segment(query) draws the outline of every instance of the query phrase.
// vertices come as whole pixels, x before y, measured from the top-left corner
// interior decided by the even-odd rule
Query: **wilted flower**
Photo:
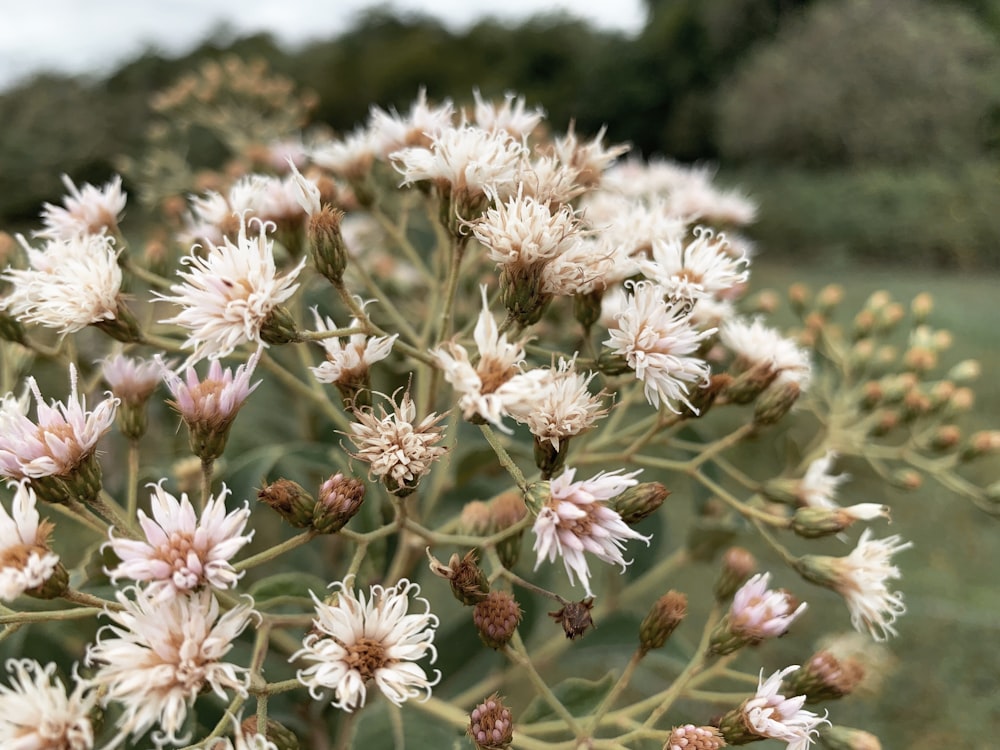
[[[590,570],[584,553],[589,552],[603,561],[619,565],[624,571],[629,563],[622,554],[627,539],[640,539],[648,543],[650,538],[637,533],[624,523],[619,514],[607,506],[608,501],[638,482],[634,479],[639,471],[623,474],[619,471],[598,474],[588,480],[574,482],[575,469],[568,469],[549,483],[549,494],[538,513],[533,528],[536,538],[534,549],[537,554],[535,569],[546,557],[551,563],[561,554],[570,583],[574,584],[574,572],[580,579],[589,598],[593,595],[590,585]]]
[[[367,599],[363,593],[356,594],[347,581],[332,584],[337,593],[324,603],[313,594],[316,613],[313,632],[306,636],[301,649],[291,656],[291,661],[302,659],[311,664],[297,673],[298,680],[307,687],[314,700],[322,700],[325,690],[333,690],[332,706],[350,712],[365,705],[368,683],[373,680],[385,697],[397,706],[411,698],[430,696],[432,688],[440,678],[440,671],[432,680],[417,662],[429,654],[432,664],[438,654],[433,644],[438,618],[430,612],[428,602],[419,596],[420,587],[404,578],[391,587],[372,585]],[[424,611],[410,613],[411,595]]]
[[[0,684],[0,746],[13,750],[91,750],[94,745],[94,732],[90,717],[96,698],[93,692],[88,692],[83,684],[78,681],[72,693],[68,695],[64,682],[55,674],[56,666],[53,662],[44,666],[31,659],[11,659],[6,662],[7,671],[12,675],[9,686]]]
[[[18,484],[12,501],[10,513],[0,504],[0,600],[12,601],[26,591],[40,587],[50,579],[59,566],[59,556],[48,547],[48,538],[53,528],[50,522],[41,520],[37,510],[35,493],[25,479]]]
[[[849,479],[849,474],[832,474],[832,466],[837,457],[836,453],[828,450],[824,455],[811,462],[796,489],[796,493],[800,501],[807,507],[835,509],[840,506],[834,501],[839,486]]]
[[[230,559],[253,538],[253,531],[243,534],[250,512],[248,504],[227,514],[225,500],[230,491],[223,485],[218,495],[209,498],[199,520],[186,494],[182,493],[180,500],[164,490],[162,481],[150,485],[152,520],[140,509],[138,513],[138,521],[146,537],[145,541],[117,538],[111,533],[109,545],[120,561],[119,566],[107,571],[113,582],[123,577],[139,582],[147,582],[146,594],[156,598],[167,598],[184,594],[206,584],[221,589],[233,587],[240,576],[230,564]]]
[[[183,728],[188,711],[201,691],[209,687],[221,700],[228,701],[227,690],[233,690],[245,696],[249,680],[248,669],[222,660],[232,648],[232,643],[256,614],[248,604],[238,604],[220,616],[220,606],[209,588],[188,595],[159,600],[134,586],[115,593],[123,609],[119,611],[106,610],[105,616],[114,622],[98,631],[97,642],[87,648],[86,664],[98,669],[89,683],[102,691],[102,700],[105,705],[113,701],[122,705],[123,713],[118,723],[118,741],[129,735],[137,738],[156,725],[160,729],[153,735],[158,745],[181,742],[178,732]]]
[[[34,234],[39,237],[57,240],[65,240],[82,235],[91,235],[103,233],[108,230],[115,232],[118,227],[118,222],[125,207],[127,198],[122,189],[122,177],[117,175],[101,189],[89,184],[84,184],[81,189],[76,186],[68,176],[64,174],[61,179],[69,194],[63,198],[64,208],[45,202],[41,218],[46,229]]]
[[[281,304],[290,298],[298,288],[295,279],[305,263],[305,259],[283,277],[278,275],[272,249],[273,243],[267,236],[268,224],[261,224],[259,234],[250,237],[247,230],[248,221],[243,213],[236,243],[226,237],[221,245],[211,243],[204,257],[193,254],[181,260],[191,269],[179,272],[185,283],[171,285],[174,296],[160,295],[160,299],[178,305],[183,309],[176,316],[160,321],[178,325],[190,331],[184,347],[194,349],[191,359],[218,358],[229,354],[240,344],[251,342],[266,344],[268,338],[264,329]]]

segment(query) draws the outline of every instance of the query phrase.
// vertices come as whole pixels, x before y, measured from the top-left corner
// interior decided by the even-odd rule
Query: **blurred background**
[[[1000,334],[994,321],[1000,269],[1000,0],[664,0],[546,4],[551,13],[532,15],[541,5],[523,0],[487,4],[436,0],[375,7],[361,0],[347,1],[97,3],[4,0],[0,48],[0,228],[25,232],[35,225],[41,203],[62,198],[61,174],[96,184],[141,159],[161,124],[152,97],[206,62],[230,55],[266,61],[271,71],[292,80],[311,106],[310,123],[343,134],[364,121],[372,104],[406,111],[422,85],[431,98],[469,102],[475,86],[489,99],[513,90],[547,111],[551,128],[593,134],[606,125],[606,142],[630,142],[634,155],[712,165],[724,186],[740,186],[760,203],[759,220],[749,233],[759,246],[752,286],[841,283],[847,291],[846,310],[856,309],[873,290],[884,287],[903,302],[927,288],[938,302],[931,322],[956,333],[952,361],[976,357],[986,373],[970,430],[1000,422]],[[904,667],[891,673],[881,694],[855,697],[834,707],[838,721],[878,732],[886,748],[995,747],[1000,731],[1000,615],[998,522],[933,485],[909,495],[857,475],[842,500],[891,502],[895,511],[892,531],[915,541],[915,550],[900,559],[909,610],[891,650]],[[192,139],[187,157],[201,166],[219,168],[227,158],[226,146],[211,138]],[[996,475],[995,464],[969,467],[979,484]],[[143,208],[130,200],[128,225],[141,220]]]

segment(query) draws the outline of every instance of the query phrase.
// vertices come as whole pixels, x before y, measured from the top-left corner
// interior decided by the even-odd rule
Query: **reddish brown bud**
[[[853,692],[864,678],[865,670],[861,662],[854,658],[839,659],[829,651],[821,650],[813,655],[801,668],[789,674],[782,683],[784,695],[806,695],[806,703],[815,703],[843,697]]]
[[[641,623],[639,632],[640,650],[644,655],[652,650],[661,648],[685,617],[687,613],[687,598],[685,594],[672,590],[659,598]]]
[[[747,550],[741,547],[731,547],[724,554],[722,560],[722,566],[714,587],[714,593],[718,602],[727,602],[743,584],[756,572],[757,562],[753,555]]]
[[[362,480],[337,473],[324,481],[319,490],[319,500],[314,504],[312,523],[313,530],[323,534],[335,533],[344,527],[360,509],[366,495],[366,487]]]
[[[306,528],[312,524],[314,512],[315,500],[300,484],[287,479],[281,478],[265,486],[258,490],[258,501],[265,503],[293,526],[297,528]]]
[[[506,750],[511,744],[513,740],[512,719],[511,711],[503,704],[503,700],[498,694],[494,693],[470,713],[470,724],[467,731],[477,750]]]
[[[522,611],[514,597],[510,593],[502,591],[492,591],[481,601],[476,604],[473,613],[473,620],[481,638],[485,644],[494,649],[500,649],[510,641],[522,617]]]
[[[477,556],[475,550],[470,551],[461,559],[457,553],[452,555],[447,565],[443,564],[431,555],[428,549],[431,571],[449,581],[453,595],[462,603],[469,606],[474,605],[486,598],[489,592],[489,582],[485,573],[477,564]]]

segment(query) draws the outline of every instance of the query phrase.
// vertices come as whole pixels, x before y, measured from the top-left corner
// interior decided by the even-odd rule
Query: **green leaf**
[[[464,732],[451,726],[440,720],[421,712],[417,708],[403,707],[402,713],[404,748],[394,746],[392,721],[388,715],[388,708],[384,700],[362,711],[352,746],[358,748],[376,748],[387,750],[420,750],[426,748],[440,748],[444,750],[457,745],[463,747],[459,742]]]
[[[569,678],[559,683],[552,688],[553,693],[574,717],[584,717],[590,714],[610,691],[617,679],[616,671],[612,670],[598,681],[575,678]],[[518,719],[518,723],[529,723],[556,718],[555,713],[543,697],[538,696],[529,705]]]

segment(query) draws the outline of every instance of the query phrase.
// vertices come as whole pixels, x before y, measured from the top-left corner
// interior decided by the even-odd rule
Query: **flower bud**
[[[477,750],[506,750],[511,744],[513,740],[512,719],[511,711],[504,705],[498,694],[494,693],[470,712],[470,724],[467,731]]]
[[[264,735],[266,740],[274,744],[277,750],[300,750],[300,743],[292,731],[272,718],[267,718]],[[241,723],[241,730],[245,738],[249,739],[258,735],[258,724],[256,716],[250,716]],[[249,745],[255,748],[256,745]]]
[[[115,317],[109,320],[100,320],[91,324],[119,342],[126,343],[141,343],[143,339],[142,332],[137,320],[122,300],[118,298],[116,308]]]
[[[877,316],[876,330],[880,333],[888,333],[895,329],[898,325],[905,317],[906,313],[903,305],[897,302],[892,302],[882,307]]]
[[[553,296],[542,291],[543,283],[541,273],[543,264],[536,263],[527,265],[513,264],[504,265],[500,275],[500,298],[509,314],[520,328],[527,328],[540,320]]]
[[[585,330],[588,330],[599,320],[601,312],[601,304],[604,290],[596,289],[592,291],[584,294],[578,294],[574,296],[574,314],[577,321],[582,325]]]
[[[726,746],[726,742],[721,733],[717,728],[710,726],[703,726],[697,727],[691,724],[673,728],[669,737],[661,750],[717,750]]]
[[[799,315],[803,314],[811,302],[812,294],[809,288],[805,285],[801,283],[795,283],[790,286],[788,290],[788,299],[793,310]]]
[[[754,424],[761,426],[775,424],[785,416],[798,399],[801,394],[800,386],[792,380],[781,383],[776,383],[766,389],[756,401],[754,411]]]
[[[899,413],[891,409],[882,409],[874,414],[874,420],[870,424],[870,435],[877,437],[881,437],[888,434],[898,427],[901,421]]]
[[[881,750],[882,746],[878,738],[874,735],[864,730],[840,726],[831,726],[820,731],[821,744],[828,750]]]
[[[672,590],[659,598],[641,623],[639,633],[640,650],[643,655],[652,650],[661,648],[685,617],[687,613],[687,598],[685,594]]]
[[[524,499],[519,491],[512,490],[500,494],[491,500],[489,504],[490,519],[490,533],[496,533],[507,529],[519,523],[528,514]],[[523,529],[497,542],[495,548],[503,565],[509,569],[513,568],[519,558],[524,533]]]
[[[760,313],[769,314],[774,312],[780,304],[780,297],[774,290],[766,289],[759,292],[747,300],[745,304],[748,313]]]
[[[963,447],[961,455],[961,460],[966,462],[977,458],[995,453],[1000,450],[1000,430],[982,430],[971,435],[966,443]]]
[[[337,473],[323,482],[319,489],[319,500],[314,505],[311,525],[314,530],[322,534],[332,534],[340,530],[358,513],[365,498],[366,486],[362,480]]]
[[[931,447],[936,451],[943,452],[952,450],[961,442],[962,434],[961,429],[956,425],[949,424],[945,425],[941,425],[933,432],[930,442]]]
[[[55,567],[49,578],[45,580],[42,584],[32,589],[25,590],[24,593],[36,599],[47,600],[58,598],[65,594],[69,588],[69,575],[67,570],[60,561]]]
[[[26,331],[23,325],[15,318],[4,312],[0,312],[0,339],[24,345],[26,335]]]
[[[817,307],[825,316],[831,312],[843,301],[844,295],[844,288],[839,284],[829,284],[819,291],[816,299]]]
[[[949,371],[946,378],[960,384],[972,382],[978,379],[981,373],[981,364],[976,360],[972,359],[968,359],[960,362],[953,366]]]
[[[550,482],[546,481],[540,481],[530,485],[524,495],[524,502],[527,508],[533,515],[537,516],[548,503],[551,498]]]
[[[830,508],[802,507],[797,509],[791,521],[791,528],[798,535],[807,538],[817,538],[838,533],[849,527],[857,520],[871,520],[878,517],[888,517],[889,511],[887,506],[871,503],[865,503],[843,508]]]
[[[735,593],[754,573],[757,567],[757,561],[749,551],[741,547],[731,547],[723,554],[722,565],[714,586],[715,599],[720,602],[727,602]]]
[[[99,496],[102,488],[102,471],[95,454],[91,453],[67,474],[38,477],[30,480],[31,487],[35,492],[38,500],[51,503],[63,503],[72,498],[87,504]]]
[[[629,525],[634,525],[654,513],[671,493],[664,485],[658,482],[644,482],[630,488],[608,502],[608,506],[619,514],[624,522]]]
[[[258,501],[266,504],[274,510],[283,518],[295,528],[306,528],[312,524],[314,514],[315,500],[302,486],[295,482],[287,479],[281,478],[270,484],[265,486],[258,490]]]
[[[851,657],[839,659],[829,651],[821,650],[815,654],[800,668],[785,678],[782,684],[784,695],[806,695],[806,703],[815,703],[840,698],[850,694],[858,687],[865,675],[865,668],[859,660]]]
[[[262,325],[260,331],[260,339],[270,345],[279,345],[299,341],[299,332],[294,319],[287,309],[280,305],[273,308]]]
[[[593,605],[593,598],[589,598],[576,602],[567,602],[559,611],[548,613],[557,623],[561,624],[568,639],[573,640],[583,635],[590,627],[594,627],[591,612]]]
[[[725,395],[730,402],[738,404],[748,404],[755,400],[775,379],[778,373],[769,362],[760,362],[739,374],[726,386]]]
[[[720,393],[726,391],[733,379],[728,373],[719,373],[711,376],[708,386],[692,389],[688,399],[690,406],[683,403],[679,405],[681,415],[686,418],[695,418],[704,416],[711,408]]]
[[[433,573],[448,580],[453,594],[459,601],[468,606],[474,605],[486,598],[490,590],[488,578],[485,573],[477,564],[477,556],[475,550],[470,550],[464,557],[460,558],[457,553],[452,555],[447,566],[432,556],[428,547],[427,553],[430,561],[430,568]]]
[[[868,309],[863,309],[856,314],[853,323],[853,337],[855,340],[867,337],[872,333],[875,328],[877,320],[875,313]]]
[[[491,591],[485,598],[477,603],[473,611],[473,621],[479,633],[481,639],[489,648],[498,649],[503,648],[513,636],[522,617],[523,612],[512,594],[504,591]]]
[[[539,469],[543,479],[548,479],[561,471],[564,467],[570,442],[570,437],[561,437],[559,448],[554,447],[549,439],[534,436],[533,449],[535,464]]]
[[[597,367],[601,373],[611,376],[620,375],[630,372],[631,370],[626,358],[622,355],[614,353],[611,349],[605,349],[598,358],[597,363]]]
[[[911,303],[911,312],[916,323],[921,324],[926,321],[933,309],[934,304],[932,295],[927,292],[923,292],[914,297]]]
[[[951,398],[949,406],[949,413],[964,413],[969,411],[975,403],[975,394],[969,387],[961,387],[956,390]]]
[[[920,488],[923,483],[923,477],[917,470],[910,468],[904,468],[893,472],[890,478],[890,483],[897,488],[909,491],[914,491]]]
[[[311,215],[307,230],[311,253],[311,258],[318,272],[332,283],[338,286],[342,281],[347,262],[348,254],[341,230],[341,222],[345,213],[329,205],[323,205],[320,211]]]
[[[492,514],[488,503],[477,500],[467,502],[464,506],[459,517],[459,526],[464,535],[485,536],[490,533],[492,524]]]

